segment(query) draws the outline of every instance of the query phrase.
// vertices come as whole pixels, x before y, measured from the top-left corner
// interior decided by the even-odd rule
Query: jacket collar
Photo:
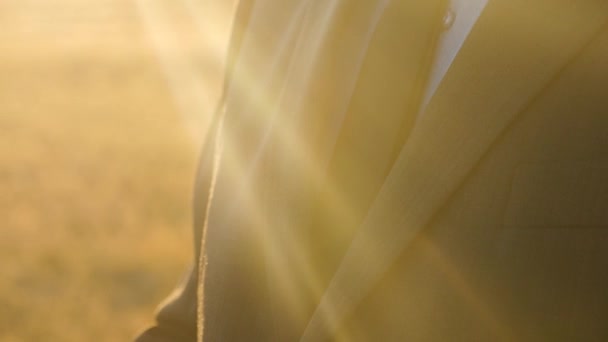
[[[301,338],[301,342],[323,341],[331,337],[342,322],[356,307],[421,230],[427,226],[435,214],[458,188],[493,144],[534,102],[592,40],[608,19],[608,2],[603,0],[542,0],[531,2],[524,0],[491,0],[486,7],[420,119],[386,180],[365,221],[359,230]]]

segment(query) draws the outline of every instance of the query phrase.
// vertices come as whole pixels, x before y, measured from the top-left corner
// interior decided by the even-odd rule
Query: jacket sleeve
[[[199,259],[202,252],[202,236],[212,172],[216,144],[214,142],[217,135],[219,115],[219,110],[210,127],[207,140],[200,159],[195,185],[193,203],[194,249],[192,266],[188,276],[184,281],[161,305],[156,317],[156,324],[137,338],[135,342],[195,342],[197,334],[197,292],[199,281]]]
[[[218,107],[211,122],[200,161],[196,179],[193,204],[194,248],[194,261],[189,275],[184,282],[162,305],[156,316],[156,324],[143,332],[135,341],[140,342],[195,342],[197,337],[197,297],[199,266],[198,261],[200,257],[203,225],[212,173],[215,151],[217,132],[224,106],[224,97],[219,102]],[[232,79],[232,69],[238,55],[242,38],[245,32],[251,9],[255,0],[239,0],[234,19],[226,61],[225,77],[223,97]]]

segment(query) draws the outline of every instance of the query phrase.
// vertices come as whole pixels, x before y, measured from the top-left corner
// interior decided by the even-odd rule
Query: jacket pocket
[[[591,228],[608,227],[608,163],[541,163],[520,165],[514,176],[510,195],[505,212],[504,221],[506,227],[531,228],[545,228],[549,227],[572,228]]]

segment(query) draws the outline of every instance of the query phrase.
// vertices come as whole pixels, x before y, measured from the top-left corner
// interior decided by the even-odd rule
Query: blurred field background
[[[0,342],[25,341],[129,341],[152,320],[155,307],[172,289],[186,270],[191,256],[190,200],[197,155],[218,90],[222,58],[234,0],[1,0],[0,5]]]

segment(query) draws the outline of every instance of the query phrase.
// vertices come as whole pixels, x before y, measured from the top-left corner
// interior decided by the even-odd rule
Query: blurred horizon
[[[0,215],[0,273],[4,280],[0,285],[0,340],[8,342],[25,341],[127,341],[152,321],[154,308],[173,288],[187,269],[192,254],[190,201],[197,156],[221,84],[222,62],[234,1],[156,0],[55,0],[5,0],[0,3]]]

